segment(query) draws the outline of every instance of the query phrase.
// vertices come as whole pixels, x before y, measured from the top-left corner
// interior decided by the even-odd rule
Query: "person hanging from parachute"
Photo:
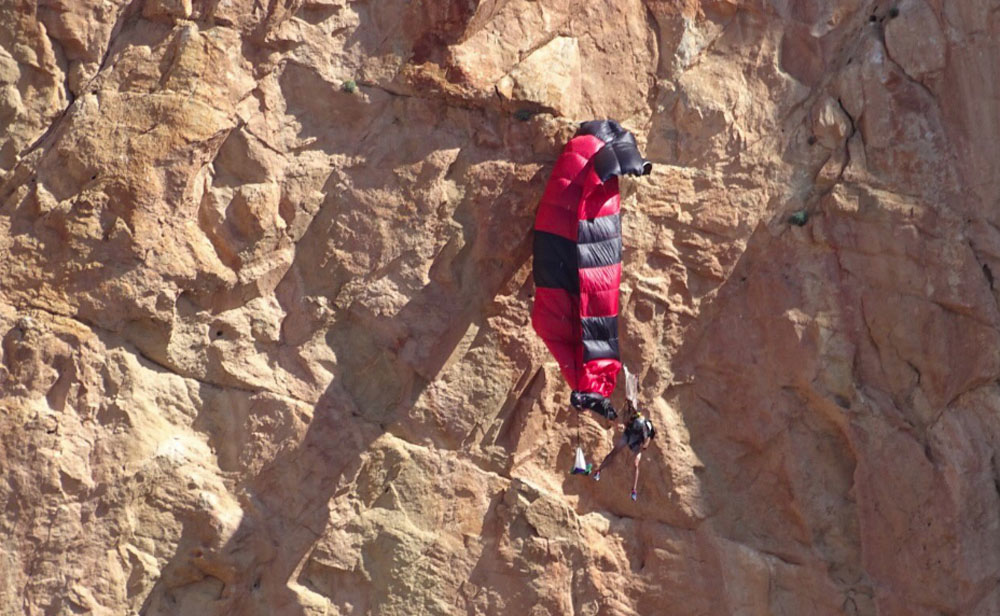
[[[638,380],[636,375],[629,373],[626,367],[626,395],[627,399],[624,428],[623,433],[612,449],[593,473],[593,480],[599,481],[602,470],[611,462],[622,449],[627,447],[634,453],[634,479],[631,494],[632,501],[637,500],[639,465],[643,451],[647,448],[656,434],[655,430],[651,421],[643,415],[638,406]]]
[[[618,319],[622,248],[618,176],[626,174],[641,176],[651,173],[652,164],[640,155],[634,136],[615,121],[609,119],[584,122],[559,156],[539,204],[535,222],[533,249],[533,277],[536,289],[531,324],[559,364],[563,376],[572,389],[570,403],[577,410],[588,409],[611,421],[618,417],[610,399],[621,367],[618,339]],[[582,451],[578,445],[577,459],[583,459]]]

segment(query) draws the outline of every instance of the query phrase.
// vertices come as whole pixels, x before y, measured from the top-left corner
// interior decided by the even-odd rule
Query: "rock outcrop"
[[[586,614],[1000,615],[1000,314],[993,272],[1000,272],[998,189],[1000,6],[993,0],[586,0],[134,0],[0,0],[0,380],[0,614]],[[567,409],[569,391],[531,327],[530,237],[535,208],[552,163],[578,121],[613,116],[637,134],[654,173],[623,181],[622,349],[660,434],[643,459],[639,502],[629,501],[630,468],[621,461],[596,482],[568,474],[577,437],[595,459],[612,447],[608,426]]]

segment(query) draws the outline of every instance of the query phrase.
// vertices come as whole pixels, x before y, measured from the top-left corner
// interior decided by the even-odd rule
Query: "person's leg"
[[[605,457],[599,466],[593,474],[595,480],[599,480],[600,476],[600,473],[626,444],[622,441],[617,441],[613,448]]]
[[[632,500],[635,501],[637,498],[637,487],[639,472],[639,463],[642,455],[641,451],[636,453],[634,466],[635,466],[633,487],[631,495]]]

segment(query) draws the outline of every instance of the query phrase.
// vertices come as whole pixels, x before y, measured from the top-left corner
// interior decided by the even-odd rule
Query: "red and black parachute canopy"
[[[618,318],[622,252],[618,175],[644,175],[650,172],[652,164],[641,157],[633,135],[613,120],[595,120],[583,123],[558,158],[539,205],[535,223],[533,275],[536,289],[531,323],[559,363],[562,373],[573,390],[606,398],[612,394],[621,365],[618,343]]]

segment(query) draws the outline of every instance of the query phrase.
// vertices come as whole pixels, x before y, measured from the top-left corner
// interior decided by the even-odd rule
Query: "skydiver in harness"
[[[635,455],[634,468],[635,466],[634,479],[631,495],[633,501],[637,501],[637,488],[639,472],[639,465],[642,455],[642,451],[648,447],[656,433],[651,421],[642,414],[638,407],[637,400],[637,379],[636,375],[629,373],[626,367],[626,387],[627,399],[624,428],[624,432],[593,474],[594,481],[599,481],[601,472],[621,450],[627,446]]]

